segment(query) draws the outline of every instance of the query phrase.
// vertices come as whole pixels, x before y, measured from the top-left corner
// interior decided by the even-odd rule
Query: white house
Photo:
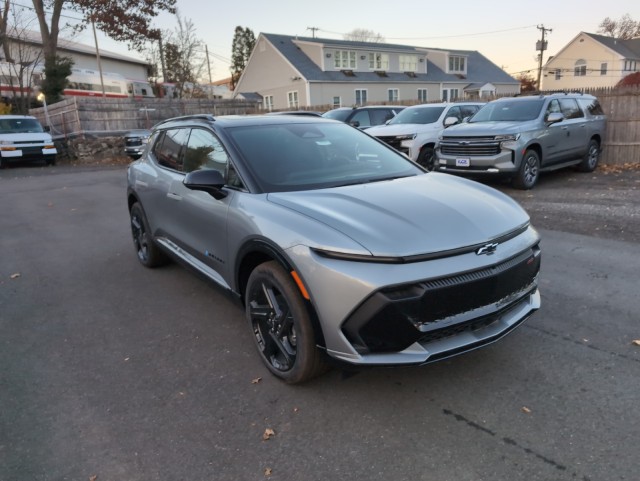
[[[612,37],[581,32],[556,54],[547,61],[543,69],[542,90],[571,90],[584,88],[613,87],[623,78],[630,73],[637,72],[640,67],[640,38],[625,40],[616,39]]]
[[[260,33],[245,69],[234,91],[234,97],[261,99],[265,110],[292,109],[325,105],[338,106],[351,106],[369,103],[396,103],[406,101],[422,102],[487,97],[491,95],[516,94],[520,92],[520,83],[477,51],[434,49],[393,44],[349,41]]]

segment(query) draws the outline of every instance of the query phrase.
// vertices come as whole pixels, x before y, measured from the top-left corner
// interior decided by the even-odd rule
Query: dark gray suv
[[[606,125],[605,115],[596,98],[589,94],[556,94],[498,99],[487,104],[466,123],[452,126],[442,133],[437,151],[439,170],[464,175],[488,176],[505,175],[512,177],[514,187],[530,190],[536,183],[540,173],[574,165],[582,172],[591,172],[597,167]]]

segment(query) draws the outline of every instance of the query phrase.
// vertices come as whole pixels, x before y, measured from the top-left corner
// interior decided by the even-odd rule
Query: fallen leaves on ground
[[[98,476],[97,475],[93,475],[89,477],[89,481],[96,481]]]
[[[640,346],[640,339],[636,339],[638,340],[633,340],[632,343],[633,345]]]
[[[254,379],[250,382],[253,384],[257,384],[261,382],[262,378],[260,377]]]
[[[267,477],[272,475],[272,468],[267,467],[267,468],[264,469],[264,475],[267,476]]]
[[[269,428],[266,428],[263,434],[263,440],[268,440],[274,436],[275,436],[275,432],[273,429]]]
[[[522,412],[526,414],[530,414],[532,411],[528,407],[524,406],[521,409]]]
[[[22,276],[21,275],[20,273],[15,273],[10,275],[10,279],[16,279]]]

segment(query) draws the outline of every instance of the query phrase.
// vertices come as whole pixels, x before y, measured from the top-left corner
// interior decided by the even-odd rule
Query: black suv
[[[324,113],[323,117],[341,121],[352,125],[361,129],[365,129],[370,127],[384,124],[405,108],[404,106],[386,105],[379,106],[353,107],[342,107],[334,109]]]

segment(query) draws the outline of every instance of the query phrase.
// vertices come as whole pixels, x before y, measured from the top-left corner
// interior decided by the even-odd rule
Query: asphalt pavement
[[[131,241],[125,195],[125,167],[55,167],[0,170],[0,400],[0,480],[148,481],[155,480],[406,480],[463,481],[638,480],[640,345],[638,280],[640,269],[640,178],[637,171],[582,174],[567,171],[545,176],[534,190],[522,193],[502,184],[494,185],[525,205],[542,234],[543,262],[541,275],[542,309],[520,328],[496,344],[453,359],[417,368],[374,369],[358,372],[336,369],[302,386],[287,386],[271,376],[258,358],[240,307],[219,289],[177,264],[149,271],[138,264]]]

